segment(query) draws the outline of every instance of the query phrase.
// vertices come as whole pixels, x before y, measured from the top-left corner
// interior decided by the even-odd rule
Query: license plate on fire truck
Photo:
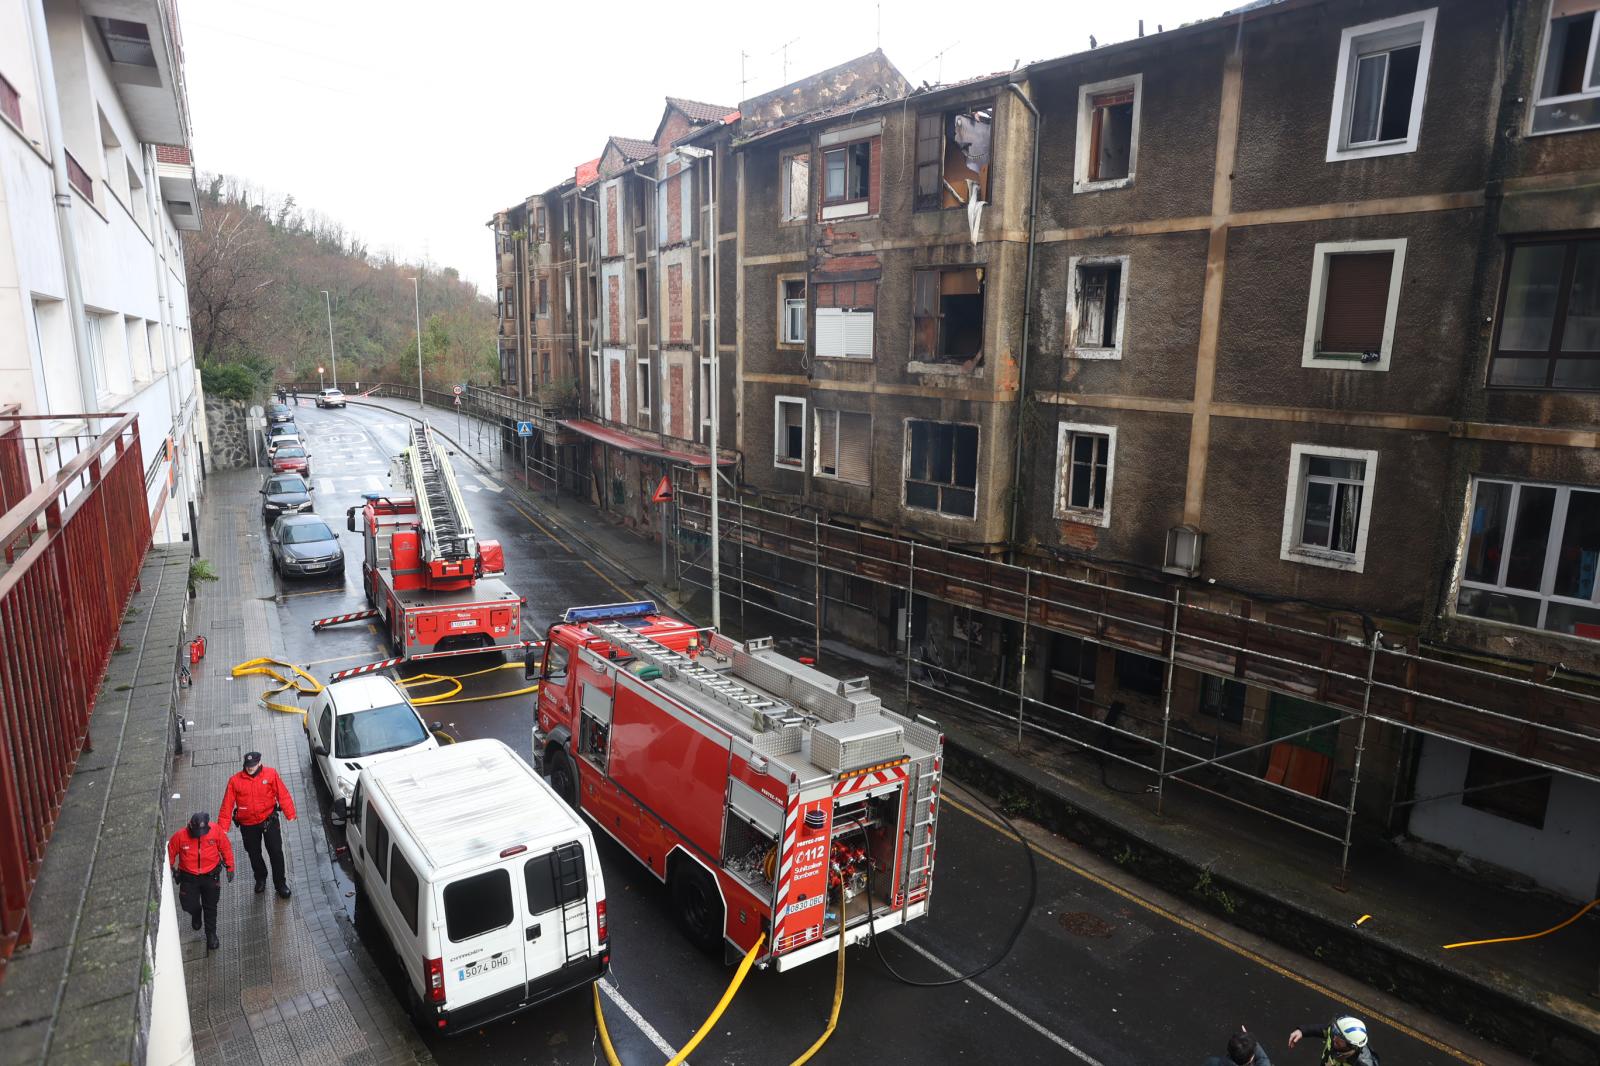
[[[464,619],[454,621],[450,623],[450,628],[455,629],[465,629],[474,627],[477,624],[475,619]]]

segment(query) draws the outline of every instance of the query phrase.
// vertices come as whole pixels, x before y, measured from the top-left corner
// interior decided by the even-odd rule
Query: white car
[[[338,388],[325,388],[318,395],[316,399],[316,406],[320,408],[346,408],[345,395]]]
[[[386,676],[369,675],[335,682],[318,694],[304,720],[313,766],[333,797],[335,823],[343,822],[348,801],[362,769],[400,756],[438,748],[438,741],[396,683]]]
[[[269,435],[267,445],[267,456],[270,460],[276,453],[279,447],[286,446],[304,446],[298,434],[292,433],[285,433]]]

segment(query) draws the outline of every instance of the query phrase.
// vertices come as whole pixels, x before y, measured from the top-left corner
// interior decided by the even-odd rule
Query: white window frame
[[[1109,256],[1074,256],[1069,258],[1067,305],[1066,311],[1067,339],[1066,351],[1070,357],[1087,360],[1121,360],[1123,352],[1130,260],[1128,255]],[[1117,263],[1120,267],[1120,278],[1116,312],[1115,343],[1111,348],[1081,347],[1077,344],[1079,322],[1078,296],[1079,292],[1078,273],[1080,267],[1090,267]]]
[[[1291,445],[1287,482],[1280,556],[1282,560],[1360,573],[1364,571],[1379,451],[1296,443]],[[1362,494],[1355,551],[1351,554],[1303,546],[1299,540],[1304,508],[1307,463],[1311,456],[1361,461],[1365,464],[1362,482]]]
[[[697,371],[700,414],[701,414],[696,438],[698,442],[705,443],[710,441],[710,429],[711,421],[710,412],[711,394],[711,362],[708,357],[702,356],[698,359]]]
[[[1456,571],[1457,587],[1450,600],[1450,611],[1453,616],[1475,623],[1509,627],[1574,639],[1591,639],[1544,628],[1551,604],[1600,609],[1600,580],[1596,581],[1589,601],[1558,595],[1552,591],[1559,563],[1560,535],[1564,535],[1572,491],[1593,493],[1600,492],[1600,487],[1517,480],[1511,478],[1473,476],[1471,483],[1461,537],[1462,548]],[[1542,488],[1556,490],[1545,547],[1545,556],[1539,590],[1531,590],[1509,587],[1505,583],[1510,561],[1509,544],[1515,529],[1522,488]],[[1512,519],[1505,530],[1499,570],[1494,584],[1465,577],[1466,551],[1479,485],[1493,483],[1512,487],[1507,513]],[[1510,597],[1539,601],[1538,627],[1531,627],[1456,612],[1462,588],[1491,592]]]
[[[1341,36],[1327,145],[1326,161],[1331,162],[1410,153],[1418,148],[1430,66],[1437,7],[1343,29]],[[1386,50],[1382,47],[1370,47],[1363,53],[1362,46],[1374,42],[1388,47],[1407,46],[1413,28],[1417,28],[1420,48],[1416,78],[1406,138],[1400,140],[1347,146],[1347,136],[1356,90],[1356,69],[1361,55]]]
[[[652,377],[653,364],[649,355],[642,355],[637,358],[637,371],[638,379],[636,383],[637,395],[639,399],[638,410],[640,414],[651,414],[655,394],[654,381]]]
[[[1584,125],[1539,131],[1533,130],[1537,108],[1548,105],[1589,100],[1600,96],[1600,82],[1585,87],[1581,93],[1541,98],[1538,94],[1545,78],[1554,18],[1555,0],[1551,0],[1546,6],[1543,30],[1540,36],[1539,56],[1531,89],[1525,131],[1528,136],[1543,136],[1600,127],[1600,121]],[[1590,47],[1586,57],[1587,65],[1586,70],[1594,68],[1596,54],[1600,49],[1600,11],[1597,11],[1591,29]]]
[[[1110,527],[1113,498],[1117,427],[1109,425],[1068,422],[1058,422],[1058,430],[1053,513],[1056,518],[1104,528]],[[1098,510],[1078,508],[1070,506],[1071,438],[1079,433],[1107,437],[1107,452],[1104,506]]]
[[[809,451],[808,400],[804,397],[779,395],[774,397],[774,466],[779,469],[804,472]],[[789,461],[784,457],[783,418],[783,410],[786,405],[798,405],[800,409],[800,424],[802,436],[800,455],[796,461]]]
[[[922,514],[933,515],[953,521],[976,522],[982,503],[981,491],[982,425],[977,423],[915,417],[907,417],[902,420],[902,466],[900,486],[902,508]],[[977,432],[976,449],[974,459],[974,483],[971,490],[974,496],[974,514],[965,515],[908,503],[908,483],[913,480],[910,476],[912,449],[912,426],[914,422],[932,426],[937,425],[971,428]],[[953,483],[926,482],[919,483],[957,489],[964,488]]]
[[[807,343],[809,281],[804,275],[783,275],[778,278],[777,298],[779,307],[779,326],[778,343],[783,346],[804,347]],[[800,313],[799,323],[801,334],[797,337],[792,336],[789,329],[791,312],[797,307]],[[786,296],[788,286],[795,283],[801,284],[802,295],[797,301]]]
[[[1319,242],[1314,246],[1305,335],[1303,341],[1302,367],[1345,370],[1388,371],[1390,367],[1407,243],[1407,238],[1359,241]],[[1334,255],[1386,251],[1393,253],[1383,333],[1378,360],[1367,364],[1343,354],[1320,354],[1318,348],[1325,307],[1328,258]]]
[[[1142,103],[1142,72],[1081,86],[1079,91],[1073,191],[1077,193],[1123,188],[1133,185],[1136,175],[1140,135]],[[1129,158],[1128,173],[1125,177],[1098,181],[1089,181],[1089,152],[1092,141],[1092,114],[1090,106],[1091,97],[1131,87],[1134,93],[1132,118],[1129,137]]]

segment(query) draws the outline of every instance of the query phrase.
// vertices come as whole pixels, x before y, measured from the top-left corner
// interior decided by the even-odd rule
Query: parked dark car
[[[269,424],[274,424],[293,421],[293,413],[287,405],[280,403],[272,403],[267,406],[267,415]]]
[[[311,475],[311,457],[303,446],[286,446],[278,447],[270,460],[273,473],[298,473],[309,482]]]
[[[336,535],[320,517],[308,514],[281,515],[273,524],[268,538],[274,572],[283,577],[310,577],[336,575],[342,578],[344,570],[344,556]]]
[[[298,474],[273,474],[266,479],[261,490],[263,519],[269,522],[284,514],[293,514],[312,510],[310,487]]]

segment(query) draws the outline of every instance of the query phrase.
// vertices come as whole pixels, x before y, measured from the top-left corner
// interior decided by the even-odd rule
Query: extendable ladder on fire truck
[[[472,557],[474,533],[448,460],[436,455],[431,428],[425,425],[412,428],[408,461],[411,481],[426,539],[440,559],[457,561]]]
[[[702,666],[689,656],[673,649],[620,623],[592,623],[589,628],[615,646],[625,648],[638,659],[665,671],[670,669],[675,679],[686,683],[713,699],[747,716],[754,711],[773,716],[782,725],[798,725],[805,719],[790,704],[753,689],[726,675]]]

